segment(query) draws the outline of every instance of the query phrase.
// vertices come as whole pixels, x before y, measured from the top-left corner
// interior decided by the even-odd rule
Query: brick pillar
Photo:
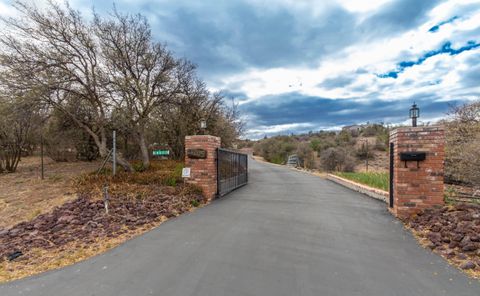
[[[394,170],[393,195],[394,203],[392,211],[397,216],[401,218],[407,217],[425,208],[444,205],[444,160],[445,154],[444,150],[445,142],[444,128],[440,126],[432,126],[430,127],[419,127],[399,128],[390,132],[390,142],[394,144]],[[426,160],[418,162],[417,168],[417,161],[407,161],[405,166],[405,161],[400,160],[400,152],[426,152]]]
[[[205,197],[210,200],[214,198],[217,192],[217,181],[216,158],[216,149],[220,147],[221,143],[221,139],[218,137],[207,135],[197,135],[193,136],[186,136],[185,141],[185,166],[191,168],[190,178],[187,178],[187,183],[194,184],[202,188]],[[205,151],[206,155],[202,155]]]

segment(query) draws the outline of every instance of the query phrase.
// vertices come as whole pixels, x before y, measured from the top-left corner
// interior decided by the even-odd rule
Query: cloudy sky
[[[115,4],[120,11],[143,13],[150,20],[155,37],[166,44],[179,56],[188,58],[199,66],[199,73],[213,91],[220,90],[239,103],[242,114],[247,123],[247,137],[256,138],[268,135],[336,128],[350,124],[368,122],[401,123],[407,120],[409,107],[415,100],[422,110],[421,121],[428,122],[443,117],[449,106],[480,98],[480,0],[451,1],[421,0],[337,0],[223,0],[127,0],[105,1],[77,0],[70,2],[72,6],[89,15],[92,7],[103,14]],[[0,0],[0,14],[7,15],[12,13],[8,0]]]

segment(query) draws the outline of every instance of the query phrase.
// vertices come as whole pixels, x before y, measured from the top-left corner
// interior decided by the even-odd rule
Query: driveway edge
[[[388,192],[365,185],[354,182],[350,180],[345,179],[332,174],[328,174],[327,176],[327,180],[329,180],[333,182],[353,190],[364,194],[370,197],[375,199],[380,200],[386,203],[388,199],[389,195],[389,193]]]

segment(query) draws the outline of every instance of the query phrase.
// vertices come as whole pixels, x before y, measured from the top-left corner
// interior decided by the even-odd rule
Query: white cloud
[[[6,17],[10,17],[15,15],[15,11],[11,6],[11,5],[1,0],[0,1],[0,16]]]
[[[480,10],[474,10],[462,16],[453,23],[443,25],[440,30],[434,33],[427,31],[433,26],[453,16],[447,12],[450,8],[461,3],[467,3],[473,1],[449,1],[435,9],[441,16],[432,15],[431,19],[419,27],[393,38],[386,38],[373,42],[357,43],[329,57],[324,58],[320,65],[312,69],[293,67],[272,68],[264,70],[258,69],[248,69],[242,73],[226,77],[222,81],[221,87],[245,93],[250,99],[241,103],[246,103],[268,95],[278,95],[290,92],[297,92],[304,95],[331,98],[361,98],[372,92],[380,92],[375,98],[390,100],[403,100],[422,92],[434,92],[444,99],[453,98],[459,87],[460,77],[457,71],[465,68],[464,57],[473,54],[478,54],[478,50],[467,52],[457,55],[443,54],[431,57],[421,64],[406,69],[400,74],[398,79],[391,79],[379,78],[375,75],[395,70],[398,62],[403,61],[415,61],[427,52],[438,49],[447,41],[451,41],[454,48],[464,46],[468,40],[464,37],[464,33],[480,27]],[[342,88],[324,89],[319,84],[327,78],[338,77],[353,74],[356,80],[350,85]],[[369,73],[354,74],[356,69],[366,69]],[[351,4],[357,1],[345,1],[345,5]],[[310,61],[314,66],[317,61]],[[408,81],[413,82],[406,87]]]
[[[300,129],[305,130],[310,129],[314,127],[314,125],[310,123],[293,123],[291,124],[270,125],[268,126],[257,126],[256,128],[248,130],[248,136],[251,138],[258,138],[264,135],[269,134],[274,134],[283,133],[291,131],[296,131]]]
[[[391,2],[391,0],[371,0],[367,1],[351,0],[341,0],[340,2],[344,8],[345,7],[348,10],[354,12],[366,12],[378,9],[380,7],[385,4],[389,2]]]

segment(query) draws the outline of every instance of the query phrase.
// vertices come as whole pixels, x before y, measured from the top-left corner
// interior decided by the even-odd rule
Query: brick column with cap
[[[390,142],[393,143],[394,149],[393,207],[392,212],[397,216],[401,218],[405,218],[418,212],[422,209],[444,205],[444,182],[445,134],[443,126],[430,126],[428,127],[416,127],[400,128],[393,130],[390,134]],[[401,153],[409,153],[414,156],[416,152],[425,152],[425,160],[419,161],[412,160],[408,161],[401,160]]]
[[[220,147],[221,143],[221,139],[218,137],[207,135],[197,135],[193,136],[186,136],[185,141],[185,166],[191,168],[190,177],[186,179],[186,183],[194,184],[202,188],[205,197],[210,200],[216,196],[217,188],[216,149]]]

